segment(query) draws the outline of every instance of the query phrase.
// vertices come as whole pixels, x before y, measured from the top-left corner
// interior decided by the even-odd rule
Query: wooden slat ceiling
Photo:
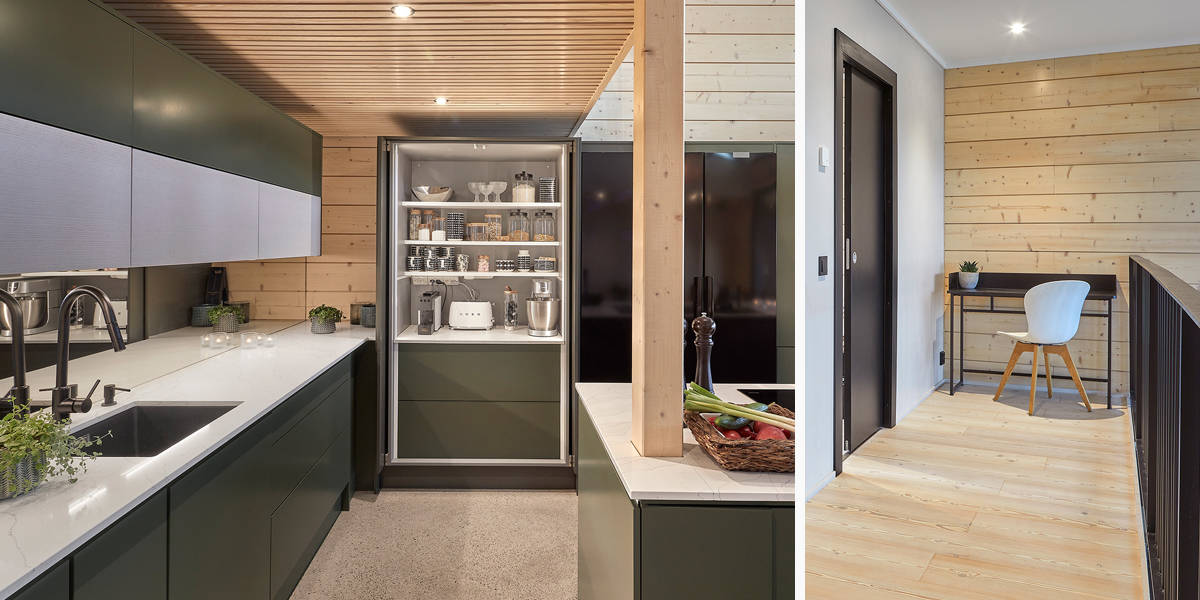
[[[633,24],[632,0],[499,2],[484,0],[367,2],[360,0],[245,0],[222,2],[191,0],[113,0],[109,5],[320,133],[328,135],[499,136],[560,136],[569,134],[586,113],[620,61]],[[416,14],[406,19],[394,17],[389,10],[395,3],[413,6]],[[432,100],[442,95],[450,101],[439,107]]]

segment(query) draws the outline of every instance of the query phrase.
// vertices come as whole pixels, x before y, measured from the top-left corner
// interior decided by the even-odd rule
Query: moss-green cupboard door
[[[773,519],[771,506],[754,507],[686,505],[678,506],[643,503],[641,507],[640,535],[641,545],[640,597],[645,600],[671,599],[712,600],[737,598],[770,600],[774,598]],[[719,565],[737,565],[736,573],[726,572]]]
[[[124,600],[160,600],[167,596],[167,493],[163,490],[123,517],[109,529],[90,541],[73,555],[72,600],[107,600],[117,598]]]
[[[70,570],[69,559],[65,559],[11,597],[10,600],[70,600]]]
[[[110,13],[86,0],[0,0],[0,104],[0,111],[85,134],[128,145],[131,141],[132,123],[131,27]]]

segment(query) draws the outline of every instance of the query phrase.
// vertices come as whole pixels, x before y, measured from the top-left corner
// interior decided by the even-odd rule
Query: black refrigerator
[[[712,354],[713,379],[718,382],[769,383],[777,382],[776,335],[776,153],[713,153],[689,152],[685,154],[685,316],[689,321],[706,311],[717,323]],[[581,159],[581,203],[579,213],[579,319],[578,382],[629,382],[631,377],[632,152],[619,151],[585,151]],[[681,344],[685,343],[684,377],[691,380],[695,369],[694,335],[680,324]]]

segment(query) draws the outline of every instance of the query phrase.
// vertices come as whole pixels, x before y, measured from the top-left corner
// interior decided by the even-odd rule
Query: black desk
[[[950,309],[949,316],[950,350],[949,354],[951,379],[950,386],[950,395],[954,394],[956,388],[962,385],[964,372],[1001,375],[1003,371],[980,369],[965,369],[963,357],[963,315],[968,312],[979,313],[1024,314],[1022,309],[995,309],[995,298],[1022,298],[1029,289],[1042,283],[1064,280],[1080,280],[1088,282],[1091,287],[1086,299],[1106,302],[1107,309],[1106,313],[1082,312],[1082,317],[1106,318],[1107,322],[1107,369],[1105,379],[1081,377],[1084,381],[1103,382],[1107,383],[1107,407],[1112,409],[1112,306],[1118,292],[1118,283],[1115,275],[1094,275],[1027,273],[986,273],[980,273],[978,285],[975,289],[959,288],[957,276],[952,274],[949,280]],[[967,308],[963,300],[959,299],[958,375],[955,375],[954,307],[956,298],[985,297],[989,299],[989,308]]]

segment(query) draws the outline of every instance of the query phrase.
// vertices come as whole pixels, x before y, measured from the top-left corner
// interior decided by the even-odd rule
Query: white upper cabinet
[[[141,266],[233,261],[259,258],[259,181],[134,149],[133,155],[132,220],[132,265]]]
[[[259,183],[259,217],[258,258],[262,259],[315,256],[320,254],[320,228],[321,208],[320,197],[266,183]]]
[[[0,240],[0,274],[39,271],[130,266],[131,167],[129,147],[0,113],[0,222],[5,224]]]

